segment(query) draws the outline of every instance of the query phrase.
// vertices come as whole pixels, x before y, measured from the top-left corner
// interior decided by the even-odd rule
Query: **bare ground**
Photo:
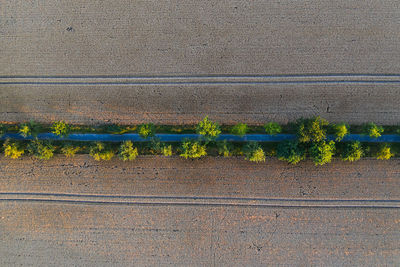
[[[264,1],[217,0],[207,1],[180,0],[166,1],[137,1],[123,0],[103,1],[97,0],[88,2],[76,1],[36,1],[14,0],[3,4],[0,8],[2,19],[0,23],[0,49],[7,52],[0,53],[0,75],[128,75],[201,74],[282,74],[307,73],[400,73],[400,37],[398,23],[400,17],[398,1],[337,0],[301,1],[282,0]]]
[[[136,86],[95,86],[83,85],[9,86],[0,87],[0,121],[24,122],[32,119],[43,122],[62,120],[72,123],[87,124],[112,123],[133,124],[147,122],[162,124],[191,124],[196,123],[206,115],[224,124],[234,124],[238,122],[245,122],[253,124],[262,124],[269,121],[276,121],[282,123],[295,120],[302,117],[321,116],[333,122],[345,122],[357,124],[373,121],[379,124],[395,125],[400,123],[400,112],[398,104],[400,100],[400,88],[398,84],[331,84],[327,85],[319,84],[282,85],[226,85]]]
[[[271,159],[265,164],[253,164],[240,159],[207,158],[193,161],[176,158],[153,157],[147,156],[130,163],[115,161],[98,163],[83,155],[70,160],[62,157],[46,162],[26,158],[13,161],[0,158],[0,189],[1,194],[0,244],[0,261],[1,265],[28,264],[43,265],[162,265],[185,266],[223,266],[242,265],[263,266],[267,263],[286,265],[381,265],[396,266],[400,261],[400,250],[398,241],[400,236],[400,208],[375,208],[370,204],[362,204],[357,207],[346,207],[346,200],[363,200],[373,204],[383,200],[400,200],[400,160],[380,161],[367,159],[353,164],[338,162],[316,168],[310,161],[293,166]],[[305,203],[295,207],[288,205],[257,205],[259,199],[266,199],[266,203],[272,203],[270,199],[305,200],[336,200],[335,205],[314,207]],[[206,197],[229,198],[229,203],[218,205],[195,198],[189,203],[173,197]],[[114,196],[125,197],[148,197],[145,203],[110,199]],[[95,195],[103,195],[98,202],[87,201]],[[239,202],[239,198],[249,198],[243,203]],[[68,200],[64,194],[74,194]]]
[[[14,76],[28,76],[23,81],[32,83],[33,76],[48,77],[62,76],[67,79],[78,76],[89,77],[107,75],[112,77],[145,75],[151,79],[166,75],[260,75],[325,74],[400,74],[400,37],[398,23],[400,17],[398,1],[322,0],[316,2],[302,1],[166,1],[134,1],[126,0],[81,2],[61,1],[31,1],[17,0],[0,6],[2,17],[0,21],[0,104],[0,121],[19,122],[34,119],[44,122],[62,119],[72,123],[94,124],[99,123],[141,123],[147,121],[169,124],[194,123],[206,114],[223,123],[231,124],[240,121],[257,124],[272,120],[284,123],[298,118],[319,115],[333,121],[345,121],[356,124],[371,121],[384,124],[399,124],[400,120],[398,105],[400,98],[399,83],[283,84],[243,85],[221,84],[213,86],[187,83],[179,86],[153,85],[146,86],[82,85],[68,83],[61,85],[25,84],[1,84]]]

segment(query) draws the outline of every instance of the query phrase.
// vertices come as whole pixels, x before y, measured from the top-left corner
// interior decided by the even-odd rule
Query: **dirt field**
[[[117,0],[107,1],[44,1],[15,0],[4,3],[0,8],[1,19],[0,24],[0,48],[4,52],[0,53],[0,75],[106,75],[225,74],[283,74],[306,73],[400,73],[399,1],[395,0],[378,1],[374,0],[338,0],[300,1],[282,0],[262,1],[220,0],[204,1],[184,0],[160,1],[156,0],[146,1]]]
[[[333,122],[345,121],[349,123],[359,124],[372,121],[382,124],[400,124],[400,84],[366,84],[362,85],[346,84],[332,85],[311,84],[292,85],[195,85],[167,86],[91,86],[85,85],[75,86],[71,85],[65,86],[56,85],[36,86],[0,86],[0,119],[6,121],[16,121],[20,122],[32,119],[43,122],[58,120],[65,120],[71,123],[93,124],[100,123],[112,123],[133,124],[147,122],[166,124],[196,123],[207,115],[221,123],[232,124],[239,122],[245,122],[253,124],[261,124],[271,120],[283,123],[296,120],[301,117],[309,117],[319,115]]]
[[[236,265],[263,266],[267,263],[286,265],[379,265],[396,266],[400,261],[400,250],[398,241],[400,236],[400,211],[399,207],[400,185],[400,164],[398,160],[387,161],[365,160],[352,164],[337,162],[318,168],[307,162],[294,166],[273,160],[266,164],[254,164],[238,159],[207,159],[193,161],[174,158],[141,157],[133,163],[122,163],[118,161],[98,163],[86,156],[79,156],[74,159],[65,160],[62,156],[48,162],[27,159],[12,161],[0,158],[0,212],[0,244],[0,261],[0,265],[28,264],[65,266],[70,264],[103,266],[116,265],[228,266]],[[382,202],[386,207],[377,208]]]
[[[0,94],[0,120],[21,122],[32,119],[44,122],[62,119],[72,123],[141,123],[147,121],[169,124],[194,123],[207,114],[224,124],[244,121],[254,124],[272,120],[284,123],[298,118],[319,115],[335,122],[363,123],[369,121],[386,124],[399,124],[400,120],[398,104],[400,100],[399,83],[349,83],[325,84],[332,77],[322,76],[317,84],[301,83],[287,84],[283,83],[235,85],[223,81],[218,85],[192,84],[193,78],[185,78],[182,85],[89,85],[94,78],[105,74],[112,78],[145,75],[151,83],[166,75],[182,77],[204,75],[278,75],[277,81],[282,81],[286,78],[279,75],[340,74],[344,75],[362,73],[383,75],[400,73],[400,37],[398,23],[400,17],[398,1],[322,0],[312,3],[308,1],[135,1],[127,0],[76,2],[66,1],[31,1],[17,0],[0,5],[0,50]],[[36,84],[33,76],[51,79],[62,76],[68,80],[61,85]],[[14,76],[29,76],[22,80],[30,84],[14,84]],[[375,82],[381,78],[368,77],[370,82]]]
[[[179,158],[169,158],[159,157],[155,159],[151,156],[142,156],[136,161],[129,163],[115,159],[109,162],[96,162],[87,155],[82,155],[74,159],[65,159],[64,155],[46,162],[28,159],[20,160],[8,160],[1,157],[0,164],[0,192],[17,192],[66,193],[114,195],[193,196],[276,198],[349,199],[400,199],[400,160],[385,161],[365,160],[352,164],[340,161],[320,167],[315,167],[312,162],[303,163],[293,166],[271,158],[266,164],[249,163],[241,158],[236,159],[210,158],[199,160],[186,160]]]

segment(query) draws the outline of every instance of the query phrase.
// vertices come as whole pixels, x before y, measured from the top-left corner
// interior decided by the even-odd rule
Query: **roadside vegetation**
[[[62,154],[68,158],[73,157],[77,154],[88,154],[98,161],[112,160],[116,155],[120,160],[127,161],[135,160],[139,155],[179,156],[186,159],[197,159],[206,156],[217,156],[226,157],[243,156],[246,160],[258,163],[266,162],[268,157],[275,157],[290,164],[296,164],[303,160],[309,159],[313,161],[316,166],[328,164],[336,158],[345,161],[354,162],[364,157],[373,157],[380,160],[387,160],[400,155],[400,143],[377,143],[382,134],[400,134],[400,126],[382,126],[371,123],[357,126],[344,123],[330,124],[326,120],[319,117],[298,120],[297,122],[283,125],[273,122],[269,122],[259,126],[254,126],[243,123],[238,123],[232,126],[219,124],[206,117],[196,125],[180,125],[176,126],[147,124],[136,125],[107,125],[93,126],[71,125],[63,121],[59,121],[46,125],[31,121],[17,125],[13,124],[0,124],[0,135],[4,140],[0,141],[2,152],[6,158],[16,159],[26,156],[32,156],[40,160],[49,160],[56,154]],[[67,139],[73,133],[106,133],[113,134],[136,133],[142,138],[142,142],[133,142],[129,140],[122,142],[72,142]],[[296,139],[277,142],[262,142],[230,141],[217,139],[220,135],[229,133],[246,139],[247,134],[267,134],[273,136],[281,134],[295,134]],[[186,139],[180,142],[162,142],[155,133],[171,133],[175,134],[196,133],[201,137],[195,139]],[[368,142],[350,141],[347,137],[350,133],[364,135],[370,138]],[[61,139],[43,140],[38,138],[38,134],[51,132]],[[7,134],[14,134],[14,139]]]

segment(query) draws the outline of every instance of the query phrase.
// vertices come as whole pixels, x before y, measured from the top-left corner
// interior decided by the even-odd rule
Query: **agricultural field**
[[[373,265],[395,265],[399,260],[398,235],[398,224],[400,217],[399,209],[393,208],[400,195],[400,165],[398,160],[387,161],[363,160],[352,164],[338,161],[320,168],[309,162],[294,166],[274,160],[268,164],[257,164],[236,159],[211,158],[189,161],[175,157],[169,158],[149,156],[139,158],[133,163],[117,161],[96,162],[86,155],[81,155],[69,160],[60,155],[51,161],[42,161],[27,159],[14,161],[1,158],[0,189],[4,200],[0,203],[2,240],[7,246],[0,246],[0,255],[8,255],[0,259],[1,266],[13,263],[23,264],[33,261],[39,265],[45,264],[66,265],[77,264],[96,265],[125,264],[150,265],[228,265],[233,261],[239,265],[262,265],[266,262],[281,262],[286,264]]]
[[[347,123],[356,134],[379,135],[384,125],[384,134],[397,134],[400,123],[400,60],[399,3],[395,0],[245,1],[241,0],[181,1],[104,0],[84,1],[17,0],[0,3],[0,135],[4,134],[3,123],[15,134],[29,136],[37,134],[28,121],[33,120],[46,126],[42,133],[66,134],[63,124],[51,128],[51,122],[64,121],[85,132],[110,133],[122,131],[150,137],[151,127],[140,129],[139,124],[153,123],[157,133],[182,128],[183,133],[196,133],[196,124],[206,116],[220,123],[222,132],[241,135],[244,125],[231,128],[238,123],[248,123],[250,133],[277,134],[276,125],[265,126],[270,122],[280,123],[283,133],[297,134],[303,148],[292,144],[250,144],[231,154],[213,144],[183,142],[171,147],[157,144],[153,147],[129,143],[91,143],[78,148],[67,143],[48,144],[40,141],[0,141],[0,266],[265,266],[269,265],[306,266],[400,266],[400,146],[392,144],[382,147],[369,143],[344,145],[335,140],[338,150],[334,151],[332,143],[320,137],[319,124],[315,136],[304,127],[302,134],[286,127],[302,118],[322,117],[334,124]],[[360,127],[374,121],[378,126],[363,133]]]

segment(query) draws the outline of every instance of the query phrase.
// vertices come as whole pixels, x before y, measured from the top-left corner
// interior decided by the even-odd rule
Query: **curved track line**
[[[219,197],[197,196],[152,196],[112,195],[96,195],[76,194],[60,193],[4,192],[0,192],[0,201],[29,202],[44,202],[55,203],[78,204],[113,205],[172,205],[195,206],[242,206],[269,207],[308,208],[400,208],[400,200],[393,200],[371,199],[373,200],[359,199],[352,200],[350,199],[323,199],[319,200],[315,199],[297,199],[263,198]]]
[[[400,74],[311,74],[307,75],[295,74],[290,75],[208,75],[178,76],[0,76],[0,85],[210,85],[233,84],[255,85],[260,84],[320,84],[343,83],[400,83]]]

